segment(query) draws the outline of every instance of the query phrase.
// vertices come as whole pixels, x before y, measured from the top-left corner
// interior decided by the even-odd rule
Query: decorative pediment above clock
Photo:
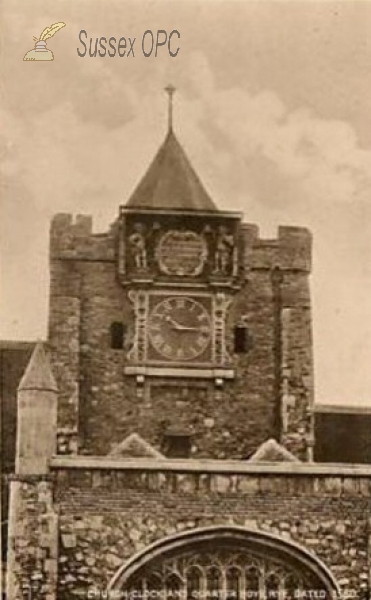
[[[191,230],[184,230],[170,229],[160,236],[155,247],[155,261],[161,273],[171,276],[191,277],[195,277],[201,274],[204,268],[209,251],[206,235],[203,233],[197,233]]]
[[[118,270],[121,282],[125,284],[147,282],[151,282],[155,285],[160,282],[178,285],[194,282],[200,285],[213,285],[232,286],[237,284],[242,275],[243,259],[243,244],[240,232],[240,215],[235,213],[221,213],[171,212],[143,210],[139,212],[124,208],[121,213],[118,246]]]

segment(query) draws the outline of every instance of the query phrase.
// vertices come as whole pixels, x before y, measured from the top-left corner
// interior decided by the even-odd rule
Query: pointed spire
[[[218,211],[217,207],[206,191],[198,176],[194,170],[184,151],[173,132],[169,131],[165,140],[147,171],[128,201],[127,206],[131,208],[144,208],[211,211]]]
[[[164,141],[142,179],[139,183],[126,204],[127,208],[206,211],[219,212],[217,207],[205,189],[173,131],[173,96],[176,90],[175,86],[169,85],[165,89],[169,97],[168,110],[168,131]]]
[[[168,95],[168,131],[171,132],[173,128],[173,96],[176,90],[176,89],[173,85],[169,84],[165,89]]]
[[[19,385],[18,391],[27,390],[45,390],[57,392],[58,390],[57,385],[52,372],[49,359],[44,349],[43,343],[39,341],[36,345],[30,360]]]

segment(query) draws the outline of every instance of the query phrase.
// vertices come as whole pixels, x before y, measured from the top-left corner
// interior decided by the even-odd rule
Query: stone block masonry
[[[60,542],[58,599],[67,600],[92,587],[104,589],[119,568],[135,553],[145,549],[148,545],[167,536],[202,527],[233,524],[251,530],[275,534],[286,541],[300,544],[325,563],[334,575],[343,593],[359,598],[369,589],[368,576],[370,561],[369,545],[370,471],[350,469],[343,473],[335,469],[300,465],[251,465],[238,461],[174,461],[140,460],[133,462],[94,460],[78,463],[57,458],[52,466],[56,476],[56,499],[60,508]]]
[[[134,335],[134,315],[127,289],[120,283],[118,275],[118,245],[119,225],[116,221],[106,234],[93,235],[91,217],[78,216],[74,223],[71,215],[57,215],[52,222],[50,251],[51,277],[49,334],[53,369],[59,388],[58,436],[60,453],[106,454],[129,434],[136,432],[160,450],[164,424],[176,429],[180,424],[192,434],[193,457],[226,458],[246,458],[255,452],[258,446],[271,437],[276,438],[301,459],[306,461],[313,434],[312,428],[313,375],[310,300],[308,279],[311,263],[311,237],[306,229],[281,227],[276,240],[260,240],[257,228],[251,225],[243,225],[241,232],[243,243],[245,277],[241,286],[234,294],[226,324],[226,343],[236,377],[217,390],[209,386],[208,401],[198,404],[197,395],[184,394],[184,399],[179,398],[179,411],[174,405],[174,399],[170,393],[151,397],[156,384],[174,386],[172,380],[160,381],[148,377],[143,395],[138,395],[134,377],[124,373],[127,357]],[[243,355],[234,353],[234,327],[242,322],[247,325],[252,342],[251,350]],[[115,321],[123,322],[126,328],[126,339],[123,350],[113,350],[110,346],[110,324]],[[191,379],[176,380],[181,388],[191,390],[194,383]],[[275,270],[279,272],[278,284],[273,281]]]
[[[310,285],[312,235],[301,227],[280,227],[276,239],[261,239],[256,225],[241,223],[241,213],[219,211],[201,184],[170,126],[166,139],[139,186],[107,232],[95,235],[90,216],[55,215],[50,229],[50,297],[48,350],[38,344],[18,391],[16,474],[10,481],[7,600],[89,600],[93,588],[103,600],[110,585],[117,592],[139,587],[137,564],[144,590],[160,583],[162,600],[169,589],[167,560],[183,562],[176,575],[181,590],[219,591],[219,600],[231,600],[228,584],[234,586],[235,597],[247,600],[245,591],[254,587],[260,599],[274,589],[282,600],[286,592],[311,587],[326,590],[325,600],[338,600],[340,594],[363,600],[371,590],[371,539],[370,535],[371,469],[313,465],[313,372]],[[201,556],[197,586],[186,569]],[[184,554],[171,555],[180,548]]]
[[[243,461],[170,461],[163,459],[108,459],[101,457],[57,457],[51,460],[51,476],[14,477],[11,482],[9,550],[8,600],[30,597],[42,600],[68,600],[87,595],[89,589],[94,588],[104,591],[113,577],[134,554],[145,550],[151,543],[206,527],[237,526],[258,535],[271,534],[288,544],[298,544],[330,569],[344,597],[366,598],[369,591],[370,549],[370,527],[371,473],[369,468],[295,464],[249,464]]]
[[[36,598],[40,600],[55,600],[56,596],[58,565],[58,511],[53,502],[53,487],[49,479],[36,476],[14,477],[10,484],[10,499],[8,553],[8,564],[12,568],[8,569],[7,586],[7,600],[17,600],[23,598]]]

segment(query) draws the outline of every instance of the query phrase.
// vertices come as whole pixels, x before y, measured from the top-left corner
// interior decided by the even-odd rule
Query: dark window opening
[[[123,349],[126,328],[124,324],[120,322],[112,322],[110,329],[110,336],[111,348],[116,350]]]
[[[239,353],[244,353],[248,352],[251,348],[251,338],[249,334],[248,328],[244,326],[236,326],[234,329],[234,353],[241,354]]]
[[[189,458],[191,451],[191,435],[187,432],[179,432],[171,431],[165,433],[163,438],[162,449],[163,453],[168,457],[173,458]]]

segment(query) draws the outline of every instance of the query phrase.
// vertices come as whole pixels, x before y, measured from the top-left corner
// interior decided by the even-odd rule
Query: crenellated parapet
[[[252,269],[269,269],[278,268],[282,270],[302,271],[309,274],[311,270],[312,254],[312,236],[309,230],[302,227],[280,226],[278,229],[278,234],[277,238],[269,239],[264,239],[259,236],[259,230],[256,225],[248,224],[244,224],[242,228],[243,230],[245,257],[245,268],[246,272]]]
[[[115,248],[114,237],[110,232],[102,234],[94,234],[92,216],[88,215],[78,215],[75,217],[71,214],[62,214],[55,215],[51,223],[50,236],[50,259],[68,260],[113,261],[115,257]]]
[[[51,223],[50,234],[50,245],[52,254],[55,252],[73,249],[77,240],[79,240],[92,236],[92,217],[89,215],[77,215],[75,219],[72,214],[64,213],[59,213],[54,216]]]

